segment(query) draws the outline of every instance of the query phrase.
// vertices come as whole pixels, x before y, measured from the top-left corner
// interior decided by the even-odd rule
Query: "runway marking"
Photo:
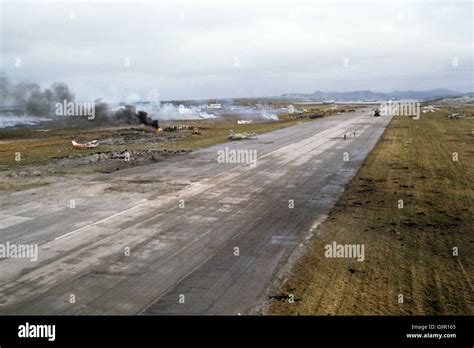
[[[335,126],[313,135],[301,141],[292,143],[263,155],[256,159],[260,159],[295,145],[310,139],[317,137],[319,138],[323,138],[327,136],[332,132],[337,131],[343,124],[348,123],[352,123],[355,119],[351,119]],[[86,229],[100,223],[112,218],[118,216],[134,209],[140,206],[152,203],[153,202],[147,201],[127,209],[95,222],[75,230],[54,238],[54,240],[59,240]],[[308,142],[311,143],[311,140]]]
[[[0,230],[3,229],[28,221],[32,220],[33,218],[17,216],[15,215],[8,216],[0,215]]]
[[[125,210],[117,213],[105,218],[75,230],[67,233],[55,238],[54,240],[58,240],[76,233],[95,225],[122,214],[132,210],[138,207],[144,205],[149,204],[152,202],[148,201],[144,202],[132,207]]]
[[[290,146],[297,144],[296,142],[283,147],[270,152],[259,157],[256,159],[260,159],[265,157],[282,150]]]

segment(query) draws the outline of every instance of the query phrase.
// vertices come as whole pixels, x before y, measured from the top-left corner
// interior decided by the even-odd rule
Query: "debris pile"
[[[173,132],[185,130],[192,130],[190,131],[200,128],[193,125],[175,125],[173,126],[166,126],[162,128],[163,131],[168,132]]]
[[[229,134],[228,138],[231,140],[246,140],[256,136],[256,134],[254,133],[248,132],[240,133],[236,133],[232,130],[229,130]]]
[[[158,162],[172,155],[174,155],[189,152],[189,150],[180,149],[176,150],[158,149],[146,149],[148,150],[132,151],[134,150],[111,151],[96,153],[95,154],[73,155],[58,159],[58,160],[54,165],[54,167],[61,168],[72,166],[96,164],[101,163],[119,163],[123,162],[125,165],[130,164],[142,164]]]

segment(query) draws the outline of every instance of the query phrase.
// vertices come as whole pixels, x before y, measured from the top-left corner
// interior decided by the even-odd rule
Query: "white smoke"
[[[0,115],[0,128],[15,127],[15,126],[24,125],[36,125],[40,123],[40,122],[51,121],[51,119],[46,118],[42,117],[38,117],[23,115],[24,116],[14,115]]]
[[[230,106],[223,110],[223,114],[233,115],[237,115],[244,119],[262,119],[267,120],[278,121],[279,119],[275,109],[264,107],[254,107],[234,106]]]
[[[158,103],[149,103],[137,106],[137,109],[145,111],[151,119],[158,120],[190,120],[203,119],[216,118],[217,116],[213,114],[203,111],[201,107],[191,106],[192,107],[187,107],[183,105],[176,106],[170,103],[166,103],[162,104]]]
[[[261,114],[261,116],[263,119],[277,121],[279,120],[279,118],[275,113],[271,113],[267,110],[263,110]]]

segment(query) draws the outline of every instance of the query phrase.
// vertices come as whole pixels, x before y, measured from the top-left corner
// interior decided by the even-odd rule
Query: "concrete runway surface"
[[[275,273],[298,244],[311,233],[312,226],[330,211],[346,185],[379,139],[390,119],[386,117],[373,118],[368,108],[302,124],[261,135],[251,140],[236,141],[168,159],[162,162],[107,174],[68,179],[53,185],[3,195],[0,199],[0,244],[38,244],[38,260],[15,258],[0,259],[0,314],[216,314],[233,315],[248,313],[259,300]],[[246,164],[225,164],[217,162],[217,150],[226,148],[257,151],[258,161],[255,169]],[[343,161],[344,152],[348,153],[350,161]],[[72,199],[76,207],[69,207]],[[291,199],[295,208],[289,208]]]

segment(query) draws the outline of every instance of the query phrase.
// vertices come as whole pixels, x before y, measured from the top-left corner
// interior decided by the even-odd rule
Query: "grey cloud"
[[[302,2],[295,5],[289,0],[270,5],[265,1],[203,2],[112,3],[19,3],[7,2],[2,4],[2,39],[0,45],[3,71],[14,80],[36,82],[46,86],[56,81],[66,81],[79,99],[93,99],[103,97],[109,100],[122,100],[136,94],[145,99],[150,90],[158,90],[161,99],[174,99],[261,96],[290,92],[311,92],[318,90],[370,89],[374,90],[448,88],[464,91],[472,90],[472,4],[468,2],[315,2]],[[21,69],[13,66],[15,56],[22,59]],[[350,59],[348,68],[341,65],[344,57]],[[127,68],[122,64],[127,56],[132,66]],[[451,61],[458,58],[459,66],[454,67]],[[72,10],[76,19],[70,19]],[[240,66],[234,66],[235,57]]]

